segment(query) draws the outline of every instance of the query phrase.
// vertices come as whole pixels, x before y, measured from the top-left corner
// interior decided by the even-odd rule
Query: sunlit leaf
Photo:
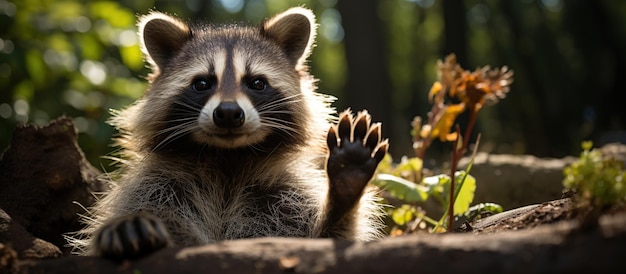
[[[422,184],[429,195],[430,194],[440,197],[443,197],[446,191],[445,186],[450,184],[450,176],[443,174],[438,175],[426,177],[422,179]]]
[[[592,149],[593,147],[593,142],[591,141],[583,141],[581,145],[581,146],[584,151],[588,151]]]
[[[474,177],[468,174],[466,177],[464,171],[456,172],[455,183],[455,192],[457,193],[454,208],[454,214],[457,215],[462,214],[469,209],[469,205],[473,202],[475,189],[476,189],[476,181]],[[449,197],[450,185],[451,181],[449,176],[444,174],[434,176],[426,177],[421,181],[427,193],[436,196],[440,197],[444,200],[442,202],[448,203]],[[459,189],[460,182],[463,182],[462,187]],[[465,180],[463,181],[464,176]]]
[[[442,141],[452,141],[456,140],[457,134],[456,132],[450,132],[457,116],[465,110],[465,104],[454,104],[446,107],[443,114],[438,122],[431,132],[431,137],[438,137]]]
[[[466,175],[464,171],[460,171],[455,174],[456,186],[462,182],[462,187],[457,191],[459,191],[456,197],[454,205],[454,210],[453,214],[458,215],[462,214],[469,210],[469,205],[473,202],[476,185],[476,181],[474,177],[468,174]]]
[[[405,204],[400,207],[393,210],[391,214],[391,217],[394,222],[398,225],[404,225],[409,222],[415,217],[414,212],[410,206],[406,204]]]
[[[400,176],[404,178],[408,178],[413,181],[418,181],[421,173],[422,165],[422,160],[416,157],[409,158],[403,157],[400,163],[399,162],[393,171],[392,175]]]
[[[412,170],[417,172],[421,171],[423,164],[423,163],[422,159],[414,157],[407,159],[408,164],[411,168]]]
[[[503,212],[503,208],[501,205],[493,203],[480,203],[470,207],[464,214],[468,219],[469,221],[473,221],[480,217],[483,214],[487,213],[490,215],[492,215]]]
[[[423,186],[414,183],[405,179],[395,176],[388,174],[378,174],[372,182],[375,185],[389,192],[393,196],[408,203],[418,202],[422,202],[426,200],[428,196],[427,189]]]

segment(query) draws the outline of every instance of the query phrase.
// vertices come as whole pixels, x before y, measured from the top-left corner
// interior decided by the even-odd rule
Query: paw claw
[[[379,123],[374,123],[370,128],[365,141],[365,146],[366,146],[373,150],[379,145],[381,138],[381,124]]]
[[[370,122],[371,118],[367,111],[362,111],[360,112],[359,112],[354,120],[353,136],[352,141],[356,142],[358,140],[364,140],[367,134],[370,129]]]
[[[327,144],[330,151],[331,151],[338,146],[338,144],[337,131],[336,126],[331,126],[328,132],[327,137]]]
[[[388,150],[389,145],[388,140],[389,139],[386,139],[380,143],[377,148],[373,157],[378,163],[384,158]]]
[[[156,218],[146,214],[134,214],[116,219],[102,227],[96,238],[96,250],[99,255],[113,259],[132,259],[140,257],[167,246],[170,245],[170,239],[164,225]]]
[[[353,141],[352,140],[351,133],[352,122],[353,118],[352,114],[349,110],[341,113],[339,117],[339,121],[337,127],[337,133],[341,143],[344,139],[349,142]]]

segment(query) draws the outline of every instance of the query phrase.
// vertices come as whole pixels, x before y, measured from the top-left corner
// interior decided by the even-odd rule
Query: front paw
[[[327,142],[330,154],[327,163],[327,170],[330,186],[330,195],[336,211],[344,212],[352,208],[360,198],[365,187],[372,177],[379,163],[385,155],[389,146],[387,140],[381,141],[381,127],[380,123],[371,124],[371,117],[365,110],[358,113],[356,117],[352,117],[352,113],[348,110],[341,113],[338,124],[330,128],[327,138]]]
[[[138,213],[118,218],[104,225],[97,233],[95,246],[97,254],[108,258],[117,260],[128,259],[135,259],[149,254],[155,251],[170,245],[170,237],[163,223],[155,217],[144,213]]]

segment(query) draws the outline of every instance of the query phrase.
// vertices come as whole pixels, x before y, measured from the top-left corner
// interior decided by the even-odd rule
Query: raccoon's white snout
[[[245,113],[243,109],[235,102],[222,102],[214,109],[213,114],[213,121],[216,126],[222,128],[239,128],[244,124],[245,120]]]
[[[219,96],[215,96],[209,100],[202,110],[198,120],[200,131],[196,131],[192,135],[197,141],[219,147],[228,148],[233,148],[252,145],[261,141],[267,136],[268,130],[263,128],[259,114],[247,97],[239,97],[234,100],[224,99]]]

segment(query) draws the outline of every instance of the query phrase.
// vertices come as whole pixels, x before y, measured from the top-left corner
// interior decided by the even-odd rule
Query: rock
[[[66,243],[62,234],[80,229],[79,214],[86,212],[77,202],[86,207],[91,205],[94,201],[93,192],[105,190],[105,185],[97,179],[101,173],[86,160],[82,151],[77,144],[77,132],[71,119],[62,117],[43,127],[28,125],[18,125],[15,131],[10,145],[3,153],[0,160],[0,207],[10,215],[13,220],[21,225],[34,236],[55,244],[67,253],[68,249],[63,247]]]
[[[604,157],[606,159],[614,159],[620,161],[626,166],[626,145],[618,143],[612,143],[604,145],[600,149],[601,153]]]
[[[470,174],[476,178],[477,184],[475,194],[474,203],[489,202],[500,204],[505,210],[527,205],[553,200],[560,198],[563,190],[563,168],[574,161],[573,156],[562,159],[546,158],[539,158],[529,155],[495,155],[484,153],[477,153]],[[464,169],[469,162],[469,158],[463,158],[459,164],[460,169]]]
[[[352,243],[328,239],[263,238],[227,241],[205,246],[165,249],[137,261],[124,261],[119,263],[96,257],[65,257],[60,259],[40,261],[25,265],[19,270],[25,273],[249,273],[277,273],[281,272],[302,273],[494,273],[609,273],[623,268],[621,259],[626,251],[626,214],[611,216],[603,216],[597,229],[587,232],[577,231],[577,221],[566,221],[519,231],[507,231],[493,234],[477,235],[471,233],[455,234],[422,234],[390,238],[370,243]]]
[[[505,210],[557,199],[561,197],[563,190],[563,169],[577,159],[577,157],[553,158],[540,158],[529,155],[500,155],[484,153],[477,153],[470,174],[476,178],[477,184],[475,194],[474,203],[489,202],[500,204]],[[626,163],[626,145],[614,143],[605,145],[599,149],[605,158],[613,158]],[[465,169],[470,161],[470,157],[464,157],[459,163],[459,170]]]
[[[15,253],[15,258],[24,259],[33,259],[56,258],[60,257],[62,254],[58,247],[48,242],[33,236],[23,227],[18,223],[14,222],[7,213],[0,209],[0,244],[2,244],[5,251],[4,254],[10,254],[12,249]]]
[[[1,243],[0,244],[0,274],[9,273],[15,273],[18,271],[17,268],[17,263],[18,261],[17,256],[17,252],[8,245]]]

